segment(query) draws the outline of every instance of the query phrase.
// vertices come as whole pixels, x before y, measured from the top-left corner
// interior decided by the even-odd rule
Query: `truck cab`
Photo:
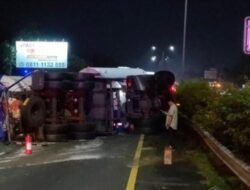
[[[167,101],[171,98],[175,96],[175,90],[173,90],[173,86],[175,81],[175,77],[173,73],[169,71],[159,71],[152,75],[142,75],[128,76],[126,82],[127,80],[127,92],[126,97],[127,107],[126,105],[127,110],[126,112],[128,121],[140,132],[149,133],[158,132],[156,131],[162,130],[164,121],[164,116],[160,110],[165,110],[166,112],[168,108]]]

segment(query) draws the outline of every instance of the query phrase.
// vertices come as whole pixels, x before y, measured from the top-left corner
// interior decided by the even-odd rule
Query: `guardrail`
[[[218,141],[208,132],[202,129],[198,126],[190,121],[185,115],[181,114],[182,117],[188,120],[192,123],[191,128],[200,135],[205,143],[220,160],[237,176],[246,186],[250,188],[250,166],[237,158],[235,156],[231,151],[224,146]]]

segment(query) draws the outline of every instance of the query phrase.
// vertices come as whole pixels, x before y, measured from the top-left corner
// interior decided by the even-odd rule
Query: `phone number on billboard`
[[[17,64],[17,67],[26,68],[66,68],[67,66],[68,65],[64,62],[21,62]]]

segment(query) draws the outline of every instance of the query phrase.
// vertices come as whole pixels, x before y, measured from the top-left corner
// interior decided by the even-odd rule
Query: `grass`
[[[209,187],[213,187],[215,186],[219,188],[221,190],[232,190],[230,186],[228,186],[223,178],[224,177],[219,176],[218,172],[217,172],[208,159],[205,153],[203,153],[199,151],[195,151],[192,157],[193,162],[196,163],[197,167],[199,168],[203,175],[207,180],[208,184]]]

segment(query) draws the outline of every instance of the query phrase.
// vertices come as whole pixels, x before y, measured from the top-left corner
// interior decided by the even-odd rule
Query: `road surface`
[[[191,161],[182,155],[186,153],[181,150],[175,150],[174,155],[173,166],[163,166],[163,150],[165,141],[164,136],[122,135],[117,136],[99,137],[93,140],[85,141],[75,141],[63,143],[49,144],[46,146],[37,145],[33,147],[33,154],[28,156],[24,154],[23,146],[17,145],[10,151],[4,154],[0,155],[0,189],[13,190],[93,190],[159,190],[163,189],[180,190],[184,189],[189,190],[202,190],[208,189],[206,182],[201,173]]]

